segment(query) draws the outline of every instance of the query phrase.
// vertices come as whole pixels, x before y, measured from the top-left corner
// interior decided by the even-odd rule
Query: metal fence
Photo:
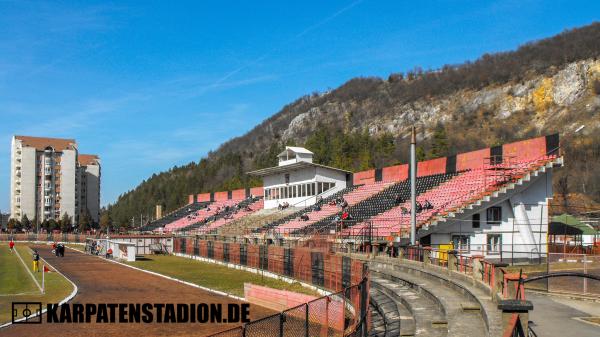
[[[279,313],[212,335],[222,337],[288,337],[337,336],[366,337],[368,333],[368,310],[368,295],[369,283],[368,278],[364,278],[359,284],[354,285],[334,294],[322,297],[301,305],[291,308]]]
[[[534,277],[542,275],[563,272],[581,273],[600,277],[600,255],[573,254],[567,253],[549,253],[544,263],[536,265],[523,266],[524,273],[529,277]],[[549,278],[527,283],[525,288],[536,290],[540,290],[550,292],[574,294],[589,296],[600,296],[600,281],[581,277],[563,276],[565,277]]]
[[[215,336],[357,336],[367,336],[368,326],[369,290],[368,269],[364,262],[325,251],[301,247],[284,247],[273,245],[259,245],[231,242],[203,240],[198,237],[176,237],[174,241],[174,252],[190,256],[196,256],[257,269],[292,278],[332,291],[334,294],[322,297],[307,303],[284,311],[217,334]]]

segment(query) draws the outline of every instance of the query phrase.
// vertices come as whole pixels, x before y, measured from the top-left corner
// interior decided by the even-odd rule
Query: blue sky
[[[81,1],[41,2],[0,0],[0,204],[0,210],[5,211],[9,205],[10,137],[14,134],[76,138],[81,152],[100,154],[103,163],[102,204],[108,203],[156,172],[197,160],[229,138],[242,134],[277,111],[284,105],[305,94],[334,88],[355,76],[382,76],[416,67],[433,68],[477,58],[484,53],[514,49],[521,44],[598,20],[600,1],[381,1],[375,0],[353,1],[165,1],[103,2]]]

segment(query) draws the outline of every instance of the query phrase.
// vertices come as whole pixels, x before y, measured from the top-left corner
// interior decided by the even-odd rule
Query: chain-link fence
[[[357,337],[366,337],[368,330],[369,280],[366,276],[361,282],[334,294],[322,297],[301,305],[286,310],[280,313],[251,322],[239,327],[234,328],[212,335],[220,337],[309,337],[317,336],[334,337],[352,336]]]
[[[223,262],[236,264],[296,279],[334,292],[334,294],[316,299],[307,303],[284,311],[278,314],[248,323],[242,328],[230,329],[214,336],[344,336],[355,333],[355,329],[361,329],[362,333],[353,336],[365,336],[368,328],[368,269],[364,262],[321,250],[302,247],[295,248],[272,245],[262,245],[206,240],[195,237],[176,237],[174,241],[174,252],[182,255],[203,257]]]

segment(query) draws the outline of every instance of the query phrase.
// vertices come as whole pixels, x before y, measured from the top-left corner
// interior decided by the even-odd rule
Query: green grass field
[[[43,307],[48,303],[58,303],[72,292],[73,288],[70,282],[57,273],[53,272],[45,274],[45,294],[41,294],[40,290],[15,253],[10,253],[7,244],[2,244],[0,248],[0,323],[11,322],[11,302],[42,302]],[[31,256],[32,252],[26,245],[17,245],[16,248],[26,264],[28,268],[32,268]],[[34,273],[34,275],[40,285],[42,284],[42,272]],[[40,260],[40,270],[44,263]]]
[[[143,259],[133,262],[127,262],[133,266],[155,272],[209,288],[225,292],[242,297],[244,296],[244,283],[249,283],[279,289],[287,290],[315,296],[321,296],[314,291],[303,286],[299,283],[289,283],[249,272],[240,270],[233,269],[223,266],[199,261],[181,257],[164,255],[148,255]]]

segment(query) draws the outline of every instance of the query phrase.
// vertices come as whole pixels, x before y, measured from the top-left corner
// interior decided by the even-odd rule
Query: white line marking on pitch
[[[33,274],[29,269],[29,268],[24,261],[20,255],[18,251],[15,246],[15,248],[14,250],[17,256],[20,260],[25,268],[32,278],[35,283],[39,289],[42,294],[43,292],[43,290],[41,286]]]
[[[73,288],[73,291],[66,297],[58,303],[58,307],[68,302],[73,299],[76,295],[78,291],[78,288],[76,284],[59,271],[53,266],[40,256],[41,259],[57,273],[59,274],[72,284]],[[33,318],[43,314],[46,313],[47,309],[48,308],[44,308],[39,314],[35,313],[31,316],[29,318]],[[4,324],[0,324],[0,329],[6,328],[7,327],[13,324],[13,322],[9,322]],[[15,322],[20,322],[28,318],[23,317],[21,318],[14,321]]]

